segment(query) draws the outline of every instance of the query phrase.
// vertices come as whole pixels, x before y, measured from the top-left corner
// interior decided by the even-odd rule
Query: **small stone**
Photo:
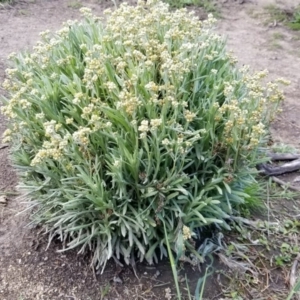
[[[7,204],[7,198],[4,196],[0,196],[0,204]]]
[[[298,176],[292,181],[295,182],[300,182],[300,176]]]
[[[114,276],[113,281],[114,283],[118,283],[122,284],[123,282],[119,276]]]

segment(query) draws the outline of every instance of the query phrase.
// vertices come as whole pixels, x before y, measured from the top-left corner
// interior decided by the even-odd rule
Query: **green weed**
[[[69,7],[73,9],[78,9],[82,7],[83,6],[81,2],[77,0],[72,0],[74,1],[69,1],[67,5]]]
[[[287,23],[287,25],[290,29],[295,30],[300,30],[300,5],[296,7],[291,18]]]
[[[165,235],[161,223],[165,222],[169,242],[178,257],[185,254],[178,245],[183,243],[187,251],[195,251],[189,237],[195,235],[199,227],[214,225],[224,229],[230,229],[228,222],[231,216],[239,214],[240,204],[251,209],[257,205],[257,199],[252,195],[257,173],[255,166],[266,159],[261,154],[268,142],[268,128],[284,95],[276,83],[261,84],[267,72],[261,72],[251,75],[247,68],[239,69],[233,56],[225,51],[225,41],[211,29],[216,20],[211,16],[201,23],[192,13],[183,10],[169,11],[166,4],[155,1],[134,6],[123,4],[116,11],[106,11],[108,19],[103,23],[86,8],[81,9],[85,18],[82,22],[70,21],[56,33],[44,32],[33,53],[11,54],[13,68],[7,70],[7,78],[3,85],[11,95],[4,99],[3,113],[10,119],[9,127],[4,134],[4,142],[12,142],[12,158],[22,181],[22,187],[30,199],[34,222],[43,225],[51,240],[58,237],[63,241],[68,241],[65,250],[79,247],[79,253],[91,248],[94,254],[93,265],[104,268],[109,259],[123,257],[127,264],[134,254],[142,261],[155,262],[167,255]]]
[[[274,143],[276,144],[272,145],[271,150],[276,153],[290,153],[294,154],[298,152],[298,151],[295,147],[282,143]]]
[[[216,1],[206,0],[164,0],[173,7],[178,8],[180,8],[191,5],[202,7],[207,13],[212,13],[216,16],[219,15],[219,10]]]
[[[268,23],[272,23],[276,22],[277,23],[281,23],[293,30],[300,30],[300,6],[298,6],[294,7],[292,11],[286,11],[275,5],[270,5],[265,7],[265,9],[268,13],[269,17],[266,22]]]
[[[272,22],[283,22],[287,21],[287,16],[285,12],[280,8],[275,5],[269,5],[265,7],[265,10],[268,12],[269,16],[268,20],[267,21],[268,23]]]
[[[168,255],[170,262],[171,267],[177,296],[176,299],[180,300],[182,299],[182,295],[179,284],[179,280],[177,265],[178,260],[179,262],[180,256],[178,256],[175,261],[175,259],[169,241],[169,239],[165,224],[164,222],[165,238],[167,246]],[[208,275],[209,277],[212,273],[213,272],[208,273],[209,269],[210,271],[210,266],[206,267],[204,276],[198,279],[198,280],[194,295],[192,296],[189,285],[187,276],[185,277],[185,281],[186,285],[187,295],[184,299],[193,300],[202,300],[204,295],[205,285]],[[180,252],[184,252],[182,248]],[[183,247],[183,244],[180,246]]]
[[[288,296],[286,300],[292,300],[294,296],[294,295],[299,294],[300,290],[300,279],[298,279],[296,283]]]

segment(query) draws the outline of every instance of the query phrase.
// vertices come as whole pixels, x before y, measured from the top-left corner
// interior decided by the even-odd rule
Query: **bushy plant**
[[[259,82],[266,72],[250,75],[247,68],[238,69],[234,58],[226,52],[224,40],[212,31],[213,18],[201,22],[185,9],[169,12],[167,4],[141,1],[135,8],[124,4],[114,12],[108,11],[106,24],[83,8],[84,20],[69,22],[55,34],[44,32],[33,53],[11,54],[14,68],[7,70],[7,78],[3,85],[10,94],[2,111],[10,120],[9,128],[4,135],[4,140],[12,142],[12,157],[30,201],[34,222],[44,225],[51,238],[59,236],[65,245],[65,250],[81,246],[81,252],[88,248],[94,251],[93,263],[103,267],[111,257],[118,259],[122,256],[128,264],[132,258],[146,259],[150,263],[167,254],[166,238],[174,250],[184,255],[183,249],[193,250],[194,229],[212,224],[228,228],[225,221],[248,196],[244,189],[254,183],[255,166],[261,156],[259,149],[265,146],[268,126],[282,96],[274,82],[263,88]],[[165,238],[163,223],[168,236]]]

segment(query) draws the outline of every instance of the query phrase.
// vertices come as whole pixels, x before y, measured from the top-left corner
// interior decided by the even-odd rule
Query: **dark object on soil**
[[[273,176],[280,175],[296,171],[300,169],[300,160],[298,157],[298,159],[291,161],[293,162],[286,163],[280,166],[273,166],[269,164],[261,164],[257,167],[261,174],[269,176]]]
[[[6,144],[4,144],[0,146],[0,150],[1,150],[8,147],[10,145]]]
[[[298,192],[300,192],[300,189],[297,187],[295,187],[284,181],[274,176],[296,171],[300,169],[300,155],[296,154],[287,153],[283,154],[272,153],[268,153],[268,157],[269,156],[271,161],[280,161],[291,160],[291,162],[286,163],[282,165],[276,166],[274,166],[270,164],[260,164],[257,166],[257,170],[258,168],[260,174],[264,175],[269,176],[271,177],[273,181],[281,185],[282,186]]]

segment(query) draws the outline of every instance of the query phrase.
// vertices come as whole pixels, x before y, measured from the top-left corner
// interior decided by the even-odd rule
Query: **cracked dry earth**
[[[17,178],[9,162],[8,156],[9,148],[2,148],[0,152],[0,193],[7,192],[6,203],[0,203],[0,300],[49,299],[165,299],[164,291],[167,286],[173,288],[171,272],[165,263],[153,268],[146,266],[140,266],[141,278],[137,280],[130,269],[124,271],[123,277],[124,281],[123,285],[116,286],[110,282],[117,270],[115,266],[108,267],[103,275],[93,273],[89,268],[89,256],[77,256],[75,252],[65,253],[56,253],[61,245],[53,243],[46,252],[47,241],[42,237],[38,238],[38,228],[24,227],[28,222],[27,214],[17,215],[25,206],[13,195],[16,191]],[[252,18],[250,11],[262,11],[265,5],[274,4],[287,8],[300,4],[300,0],[279,1],[269,0],[245,1],[241,4],[237,1],[223,1],[221,12],[222,17],[217,26],[217,30],[228,37],[228,48],[233,51],[238,58],[240,63],[250,65],[253,70],[269,69],[271,79],[283,77],[291,81],[291,85],[285,89],[286,100],[283,105],[283,111],[274,124],[272,130],[274,142],[280,142],[300,148],[300,101],[299,97],[300,79],[300,33],[291,31],[279,25],[275,26],[265,26],[261,18]],[[97,13],[101,14],[104,8],[110,6],[112,2],[97,1],[42,0],[19,1],[13,6],[0,7],[0,81],[3,81],[7,62],[6,58],[9,53],[30,49],[39,38],[38,33],[47,29],[58,30],[64,20],[78,18],[78,4],[90,7]],[[207,299],[219,299],[220,290],[212,278],[207,284]],[[0,115],[0,135],[4,131],[6,126],[4,118]],[[272,39],[277,31],[281,38],[274,47]],[[158,270],[161,275],[159,279],[153,279]],[[109,295],[105,296],[107,287],[111,288]],[[194,278],[200,277],[198,272]]]

